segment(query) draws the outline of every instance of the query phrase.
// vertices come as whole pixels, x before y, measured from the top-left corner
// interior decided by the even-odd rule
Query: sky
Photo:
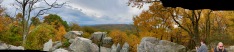
[[[149,5],[151,4],[148,4],[144,5],[144,7],[140,9],[135,7],[127,6],[127,4],[128,0],[58,0],[58,3],[62,3],[66,2],[66,6],[65,4],[62,8],[57,8],[49,10],[48,13],[52,14],[56,14],[60,16],[61,16],[62,19],[70,23],[72,23],[70,22],[76,23],[80,25],[86,25],[103,24],[132,24],[133,22],[132,17],[133,19],[133,16],[140,14],[143,10],[147,10]],[[13,7],[13,4],[17,3],[14,1],[16,0],[3,0],[2,4],[0,5],[8,9],[5,11],[12,16],[16,16],[14,15],[17,14],[18,10],[15,9],[18,7]],[[38,3],[34,6],[45,6],[45,4],[41,2],[42,3]],[[45,0],[48,1],[50,3],[51,3],[56,0]],[[48,15],[46,14],[39,17],[42,19],[44,18],[42,17]]]

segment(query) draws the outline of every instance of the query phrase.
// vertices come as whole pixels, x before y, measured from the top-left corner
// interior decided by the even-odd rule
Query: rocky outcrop
[[[60,48],[53,51],[54,52],[70,52],[64,49]]]
[[[117,52],[117,49],[115,44],[113,44],[111,48],[111,52]]]
[[[116,47],[116,52],[120,52],[121,48],[120,44],[118,43]]]
[[[7,49],[12,50],[24,50],[24,47],[20,46],[17,46],[9,45],[9,48]]]
[[[99,44],[97,43],[102,41],[100,40],[103,40],[106,36],[107,33],[105,32],[94,32],[90,38],[90,41],[91,39],[94,43]]]
[[[80,37],[76,37],[74,41],[69,47],[69,49],[73,51],[74,52],[96,52],[99,50],[95,50],[98,48],[94,45],[93,45],[91,40],[84,38]]]
[[[49,41],[44,44],[43,51],[53,51],[57,49],[61,46],[62,46],[62,42],[60,41],[53,42],[51,38]]]
[[[157,38],[149,37],[144,37],[141,41],[140,45],[138,47],[137,51],[140,52],[186,52],[186,48],[184,46],[171,42],[163,40],[158,40]]]
[[[101,47],[101,52],[111,52],[111,48]]]
[[[129,44],[126,42],[125,42],[121,50],[119,51],[122,52],[129,52]]]
[[[83,33],[82,31],[70,31],[68,32],[63,36],[67,39],[75,39],[77,37],[82,37]]]
[[[57,41],[53,43],[53,47],[52,48],[51,47],[52,51],[59,48],[61,45],[62,47],[62,42],[61,41]]]
[[[112,44],[113,46],[113,41],[111,37],[105,37],[102,42],[103,42],[102,46],[104,47],[111,48]]]
[[[230,47],[226,48],[227,52],[234,52],[234,46],[228,46]]]
[[[0,50],[24,50],[24,47],[20,46],[18,46],[8,45],[4,43],[0,43]]]
[[[91,46],[92,49],[90,50],[95,51],[97,52],[99,49],[99,48],[96,44],[92,43]]]
[[[43,51],[50,51],[53,45],[52,39],[49,40],[49,41],[44,44]]]
[[[8,49],[8,45],[4,43],[0,43],[0,49],[3,50]]]
[[[73,43],[75,39],[69,39],[69,43]]]

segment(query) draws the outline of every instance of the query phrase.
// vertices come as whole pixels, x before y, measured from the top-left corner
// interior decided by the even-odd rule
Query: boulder
[[[69,39],[69,43],[73,43],[74,41],[74,39]]]
[[[61,41],[57,41],[55,42],[54,43],[52,49],[52,51],[59,48],[61,45],[62,47],[62,42]]]
[[[101,42],[101,38],[103,40],[106,36],[107,33],[105,32],[94,32],[90,38],[90,41],[91,39],[94,43],[98,44],[96,43]]]
[[[226,48],[227,52],[234,52],[234,46],[230,46]]]
[[[120,44],[118,42],[116,49],[117,52],[120,52],[121,48]]]
[[[125,42],[121,50],[119,51],[122,52],[129,52],[129,44],[126,42]]]
[[[174,43],[169,41],[163,40],[158,40],[157,38],[151,37],[144,37],[141,41],[139,46],[138,47],[137,51],[140,52],[186,52],[186,50],[185,46]]]
[[[74,52],[96,52],[97,48],[95,44],[92,44],[92,41],[88,39],[81,37],[76,37],[73,43],[70,44],[72,45],[68,46],[70,47],[68,48]]]
[[[0,50],[3,50],[8,49],[8,45],[4,43],[0,43]]]
[[[49,40],[49,41],[44,44],[43,51],[50,51],[53,45],[52,39]]]
[[[99,48],[96,44],[92,43],[91,46],[92,49],[90,49],[94,52],[98,52]]]
[[[17,46],[9,45],[9,50],[24,50],[24,47],[21,46]]]
[[[121,48],[120,44],[118,42],[117,47],[114,43],[111,48],[111,52],[120,52]]]
[[[102,46],[104,47],[111,48],[111,47],[113,43],[113,41],[111,37],[105,37],[102,42],[103,42]]]
[[[77,37],[82,37],[83,33],[82,31],[70,31],[68,32],[63,36],[67,39],[75,39]]]
[[[111,52],[117,52],[117,49],[115,44],[113,44],[111,48]]]
[[[101,47],[101,52],[111,52],[111,48]]]
[[[68,52],[70,51],[60,48],[58,49],[57,49],[51,52]]]
[[[5,43],[0,43],[0,50],[24,50],[24,47],[20,46],[17,46],[9,45]]]

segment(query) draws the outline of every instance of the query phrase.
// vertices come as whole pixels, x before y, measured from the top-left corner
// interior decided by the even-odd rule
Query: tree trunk
[[[26,0],[23,0],[23,6],[22,4],[23,8],[23,12],[22,10],[23,16],[23,39],[22,46],[25,46],[26,42],[27,31],[26,30],[26,25],[24,24],[26,24],[25,20],[26,22],[25,18],[25,14],[26,4]]]

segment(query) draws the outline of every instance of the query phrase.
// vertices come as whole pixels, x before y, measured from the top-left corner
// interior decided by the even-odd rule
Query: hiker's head
[[[223,44],[224,43],[220,42],[219,41],[218,46],[219,49],[223,49]]]
[[[202,39],[200,43],[202,44],[206,44],[207,43],[203,40]]]

